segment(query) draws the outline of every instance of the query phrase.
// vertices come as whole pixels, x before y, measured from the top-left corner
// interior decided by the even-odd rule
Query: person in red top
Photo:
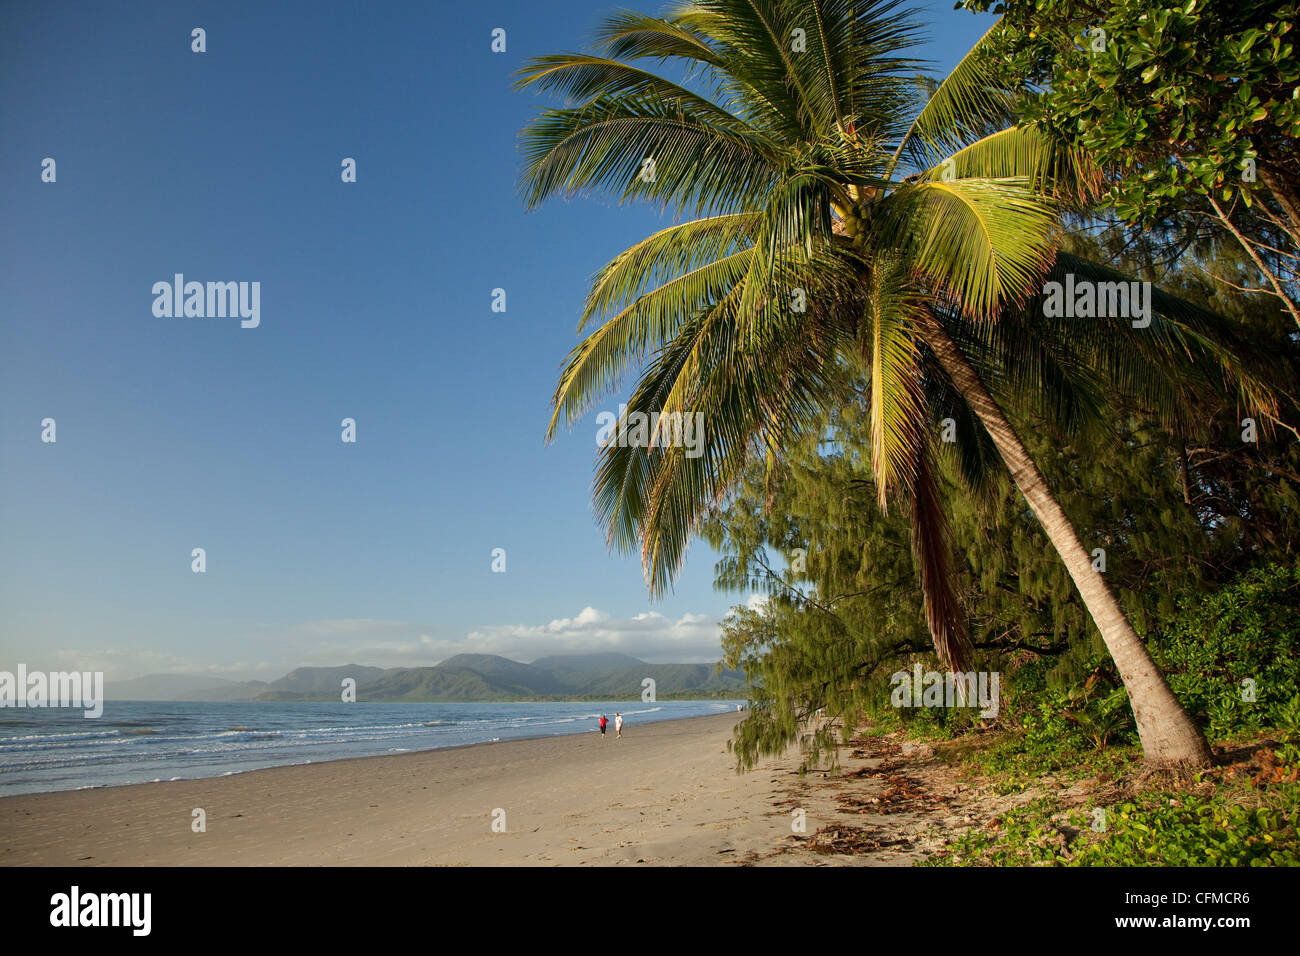
[[[606,729],[608,721],[606,715],[601,715],[599,722],[600,732],[603,740],[606,733]]]

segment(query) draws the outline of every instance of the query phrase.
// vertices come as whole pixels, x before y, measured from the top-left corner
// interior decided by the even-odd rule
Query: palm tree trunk
[[[1094,568],[1088,552],[1007,419],[937,317],[927,314],[921,318],[921,332],[953,383],[979,417],[992,438],[1017,485],[1064,562],[1115,663],[1126,688],[1146,759],[1160,765],[1208,766],[1214,759],[1205,737],[1173,694],[1101,573]]]

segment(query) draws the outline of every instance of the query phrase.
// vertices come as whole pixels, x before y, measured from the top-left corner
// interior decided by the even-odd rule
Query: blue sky
[[[591,0],[531,4],[115,3],[6,4],[0,14],[0,170],[0,587],[0,667],[100,669],[117,678],[166,671],[272,678],[299,664],[427,665],[460,650],[500,653],[526,660],[549,653],[617,649],[656,661],[716,659],[718,619],[746,596],[712,591],[713,553],[697,542],[674,594],[650,603],[636,557],[609,553],[588,498],[596,448],[594,414],[548,447],[542,442],[558,368],[571,347],[587,280],[606,260],[663,223],[655,211],[597,198],[555,202],[528,214],[517,192],[519,130],[547,99],[511,90],[511,75],[528,56],[578,48],[610,6]],[[151,287],[178,272],[195,281],[260,281],[261,325],[244,330],[237,319],[155,318]],[[922,51],[940,71],[955,62],[991,21],[938,4],[924,6],[933,42]],[[340,182],[342,158],[356,158],[357,183]],[[207,573],[191,573],[191,549],[206,549]],[[357,420],[357,443],[340,441],[342,418]],[[489,50],[494,27],[507,30],[506,53]],[[492,289],[506,289],[507,312],[490,311]],[[205,28],[207,52],[191,52],[192,28]],[[44,418],[56,419],[57,443],[40,441]],[[492,573],[492,549],[506,549],[506,573]],[[56,160],[57,182],[41,182],[43,158]],[[658,2],[619,4],[657,13]]]

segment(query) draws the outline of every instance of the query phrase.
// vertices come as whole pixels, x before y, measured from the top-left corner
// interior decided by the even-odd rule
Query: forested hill
[[[612,700],[641,699],[646,678],[653,680],[656,699],[745,698],[745,676],[736,670],[721,670],[713,663],[651,664],[621,653],[549,656],[527,664],[496,655],[461,654],[430,667],[384,669],[354,665],[298,668],[276,681],[222,682],[161,674],[107,685],[107,696],[112,699],[220,701],[270,701],[338,699],[344,678],[356,679],[358,701],[464,701],[570,699]]]

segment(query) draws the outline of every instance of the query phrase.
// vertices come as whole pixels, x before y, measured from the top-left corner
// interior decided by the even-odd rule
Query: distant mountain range
[[[743,673],[708,664],[651,664],[617,652],[544,657],[528,664],[495,655],[461,654],[430,667],[384,669],[357,665],[297,668],[278,680],[238,682],[194,675],[156,674],[130,680],[106,682],[106,698],[118,700],[232,701],[336,700],[340,697],[344,678],[356,680],[358,701],[433,702],[574,699],[608,700],[641,699],[644,678],[654,679],[656,699],[728,698],[745,696],[747,687]]]

